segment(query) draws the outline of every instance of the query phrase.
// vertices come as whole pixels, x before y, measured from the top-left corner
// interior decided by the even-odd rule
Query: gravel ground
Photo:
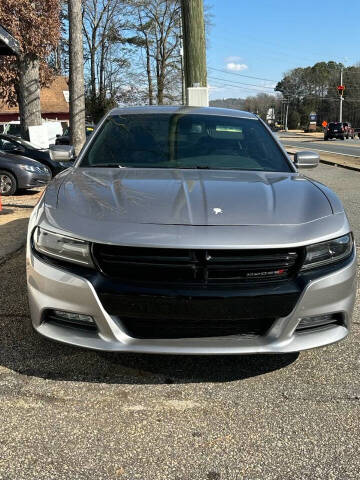
[[[324,479],[358,480],[360,468],[359,449],[360,408],[359,355],[360,328],[359,305],[356,306],[353,334],[346,340],[336,345],[299,354],[216,357],[190,357],[105,354],[82,350],[51,343],[32,333],[28,327],[28,310],[26,300],[24,253],[20,252],[1,266],[0,343],[0,479],[12,480],[113,479],[136,480],[309,480]],[[360,200],[358,189],[360,174],[322,165],[312,174],[337,190],[345,202],[357,236],[360,232],[357,216]]]
[[[0,211],[0,264],[2,264],[7,256],[22,247],[25,242],[27,229],[28,219],[41,194],[44,189],[43,188],[36,190],[31,190],[20,192],[13,196],[1,196],[2,209]]]

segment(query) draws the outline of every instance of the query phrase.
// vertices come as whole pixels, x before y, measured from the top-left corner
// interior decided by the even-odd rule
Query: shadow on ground
[[[2,207],[2,209],[0,211],[0,216],[3,215],[10,214],[14,212],[14,210],[6,207]]]
[[[130,354],[113,354],[83,350],[51,342],[34,333],[29,327],[29,319],[27,303],[23,251],[0,268],[0,276],[3,280],[0,289],[0,365],[9,369],[25,375],[67,381],[100,382],[115,384],[159,384],[205,382],[227,382],[257,376],[283,368],[294,362],[298,357],[298,353],[283,355],[222,356],[190,356]]]

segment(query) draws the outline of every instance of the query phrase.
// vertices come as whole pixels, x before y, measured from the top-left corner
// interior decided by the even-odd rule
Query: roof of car
[[[252,119],[257,120],[258,118],[255,114],[248,112],[239,110],[211,107],[200,107],[178,106],[139,106],[137,107],[126,107],[116,108],[110,111],[108,115],[137,114],[171,114],[175,113],[188,114],[198,114],[209,115],[226,116]]]

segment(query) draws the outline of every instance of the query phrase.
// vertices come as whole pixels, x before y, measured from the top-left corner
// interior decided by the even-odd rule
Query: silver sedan
[[[349,333],[356,288],[356,256],[352,232],[341,202],[329,188],[300,174],[297,169],[315,167],[320,159],[311,152],[298,152],[293,163],[267,127],[257,116],[246,112],[208,108],[168,107],[113,109],[99,125],[72,168],[58,175],[46,190],[30,219],[27,249],[28,288],[33,328],[53,340],[98,350],[188,354],[225,354],[290,352],[326,345],[341,340]],[[57,147],[52,156],[63,162],[69,155],[69,147]]]

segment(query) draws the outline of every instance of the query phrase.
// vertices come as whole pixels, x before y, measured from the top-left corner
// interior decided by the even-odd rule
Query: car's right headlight
[[[306,270],[338,262],[347,258],[352,254],[353,248],[353,237],[351,233],[328,241],[306,246],[306,256],[301,270]]]
[[[35,250],[41,254],[57,259],[89,267],[94,267],[90,252],[90,245],[87,241],[51,232],[47,230],[38,227],[34,230],[33,237],[33,245]]]

